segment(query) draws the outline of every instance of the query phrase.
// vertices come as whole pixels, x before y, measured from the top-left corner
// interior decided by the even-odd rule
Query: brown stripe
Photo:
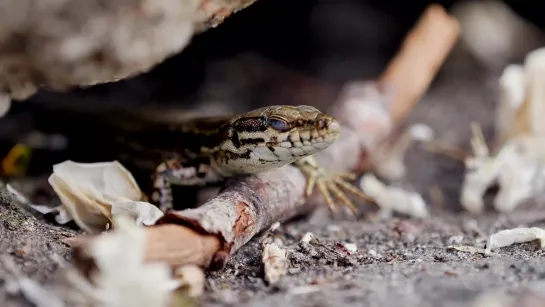
[[[266,141],[262,138],[246,138],[248,139],[243,139],[239,140],[240,144],[243,145],[256,145],[260,143],[264,143]],[[237,147],[238,149],[238,146]]]

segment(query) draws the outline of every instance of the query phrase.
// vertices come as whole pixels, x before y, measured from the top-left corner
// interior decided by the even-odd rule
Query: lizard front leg
[[[311,195],[316,185],[325,199],[326,203],[331,211],[333,211],[335,204],[332,195],[333,195],[337,198],[354,213],[356,212],[356,207],[345,194],[341,189],[342,188],[368,201],[373,201],[349,181],[355,179],[357,175],[350,173],[333,173],[326,170],[321,166],[314,156],[308,156],[294,162],[294,165],[298,167],[305,175],[307,178],[307,184],[305,193],[307,197]]]
[[[220,176],[211,165],[211,160],[209,159],[190,161],[183,163],[176,159],[168,159],[161,163],[156,169],[153,180],[153,186],[152,201],[156,203],[161,211],[165,212],[173,208],[172,185],[197,186],[203,186],[211,183],[215,183],[224,179]]]

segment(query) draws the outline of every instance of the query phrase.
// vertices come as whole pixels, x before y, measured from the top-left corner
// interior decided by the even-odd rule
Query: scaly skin
[[[144,126],[140,121],[136,127],[133,120],[125,124],[125,130],[135,132],[138,138],[121,138],[120,140],[138,153],[127,155],[136,159],[145,152],[145,158],[140,159],[141,164],[158,165],[155,171],[154,186],[157,190],[152,200],[158,202],[161,210],[165,211],[172,208],[171,185],[204,185],[221,181],[229,177],[253,174],[292,164],[299,168],[307,177],[306,196],[310,195],[316,185],[331,209],[335,208],[332,194],[355,212],[355,207],[339,188],[343,188],[365,199],[364,193],[345,180],[354,178],[353,174],[330,174],[318,164],[313,155],[331,145],[337,138],[340,132],[340,126],[334,118],[310,106],[269,106],[234,116],[194,118],[172,124],[148,123]]]

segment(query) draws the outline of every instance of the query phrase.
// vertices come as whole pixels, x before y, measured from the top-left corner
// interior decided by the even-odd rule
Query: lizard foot
[[[169,166],[165,163],[161,163],[157,168],[154,177],[154,182],[153,186],[154,190],[151,197],[152,202],[156,204],[163,213],[173,208],[173,204],[172,191],[171,183],[169,179]]]
[[[217,182],[222,179],[208,167],[210,164],[203,163],[201,160],[200,164],[194,165],[190,164],[184,166],[181,162],[176,159],[169,159],[161,163],[156,169],[153,179],[153,186],[152,201],[158,206],[161,211],[165,212],[174,208],[174,202],[172,192],[172,185],[193,186],[202,186],[210,183]]]
[[[322,168],[313,156],[309,156],[294,163],[305,175],[307,178],[307,184],[305,193],[307,197],[311,195],[316,185],[325,199],[326,203],[332,212],[336,206],[332,196],[334,196],[346,206],[355,214],[357,211],[356,207],[350,199],[345,194],[341,189],[342,188],[368,201],[373,201],[349,181],[356,179],[356,175],[352,173],[331,173]]]

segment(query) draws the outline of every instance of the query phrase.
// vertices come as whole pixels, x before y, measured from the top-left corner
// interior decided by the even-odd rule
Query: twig
[[[306,181],[302,173],[296,167],[288,166],[273,171],[232,181],[226,187],[218,196],[210,200],[200,207],[167,214],[157,222],[157,226],[151,227],[158,229],[176,224],[197,229],[208,234],[215,234],[219,240],[220,246],[210,258],[212,267],[222,267],[228,259],[230,255],[247,242],[254,236],[276,221],[284,221],[298,215],[307,213],[314,209],[316,202],[305,202],[304,191]],[[189,244],[185,247],[195,246]]]
[[[452,17],[437,3],[429,6],[405,40],[401,47],[400,51],[392,61],[379,79],[379,83],[390,84],[395,87],[395,96],[393,100],[393,108],[391,112],[394,119],[398,120],[404,117],[422,97],[444,61],[458,39],[460,24]]]

